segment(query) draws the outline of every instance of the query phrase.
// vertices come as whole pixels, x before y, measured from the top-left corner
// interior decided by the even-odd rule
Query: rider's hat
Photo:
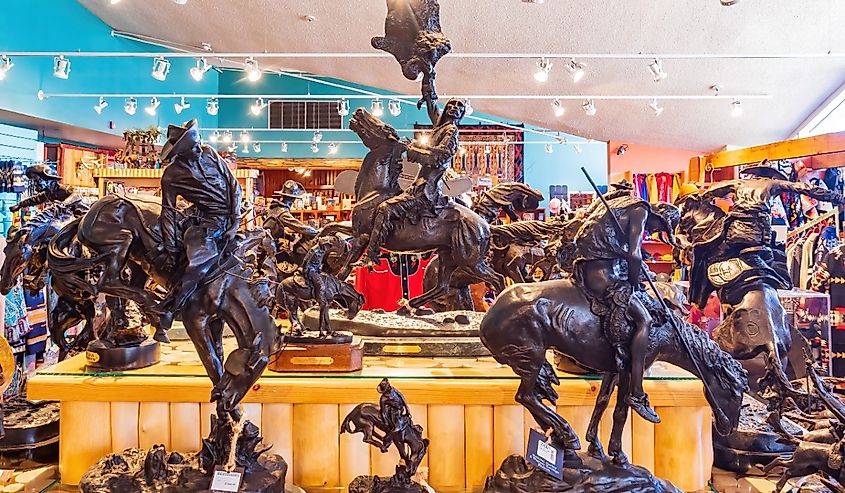
[[[693,183],[684,183],[680,185],[678,197],[674,201],[674,205],[680,205],[681,203],[692,195],[699,193],[699,187]]]
[[[29,180],[39,179],[51,181],[57,181],[62,179],[62,177],[55,174],[49,166],[44,164],[38,164],[26,168],[25,175]]]
[[[166,163],[179,154],[192,149],[200,142],[200,138],[197,119],[192,119],[184,124],[183,126],[169,125],[167,131],[167,141],[164,145],[161,151],[160,156],[161,161]]]
[[[768,159],[764,159],[762,162],[745,168],[740,170],[740,174],[763,178],[780,179],[778,180],[790,181],[784,173],[777,169],[768,165]]]
[[[298,198],[305,194],[306,192],[302,184],[293,180],[287,180],[283,185],[282,189],[274,192],[273,194],[285,197]]]

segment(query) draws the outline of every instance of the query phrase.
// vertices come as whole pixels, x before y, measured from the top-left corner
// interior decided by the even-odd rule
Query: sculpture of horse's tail
[[[76,219],[61,229],[49,243],[48,252],[48,263],[52,276],[52,282],[57,291],[65,295],[74,294],[84,299],[96,295],[96,289],[86,278],[87,273],[109,254],[105,253],[92,257],[85,257],[81,255],[81,250],[75,241],[81,219]]]
[[[351,412],[345,417],[340,426],[340,434],[347,433],[352,434],[356,432],[351,428],[351,423],[355,413],[354,411],[357,410],[357,406],[356,409]]]

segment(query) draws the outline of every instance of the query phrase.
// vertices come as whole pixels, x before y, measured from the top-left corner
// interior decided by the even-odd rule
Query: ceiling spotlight
[[[554,150],[552,145],[550,144],[545,144],[544,148],[546,153],[550,154],[553,153]]]
[[[210,136],[209,138],[210,142],[215,143],[219,141],[221,137],[221,133],[217,130],[215,130]]]
[[[337,112],[342,118],[348,115],[350,111],[350,102],[345,98],[343,98],[337,102]]]
[[[247,144],[245,142],[242,147],[242,154],[249,154],[249,148]]]
[[[589,116],[592,116],[596,115],[597,111],[594,100],[592,99],[588,99],[583,102],[582,107],[583,111]]]
[[[185,5],[187,4],[187,0],[174,0],[176,4],[181,5]]]
[[[337,154],[339,147],[336,143],[333,142],[329,144],[328,149],[329,149],[328,152],[330,154]]]
[[[543,56],[537,63],[537,70],[534,74],[535,80],[539,82],[545,82],[548,80],[550,71],[552,67],[552,62]]]
[[[624,155],[628,148],[628,145],[626,144],[621,144],[623,145],[619,146],[616,152],[616,155],[620,156]]]
[[[185,109],[189,109],[191,105],[186,101],[184,96],[180,98],[180,101],[174,104],[174,109],[178,115],[182,115],[181,114]]]
[[[371,107],[371,112],[374,116],[379,117],[383,116],[384,112],[384,108],[383,103],[380,99],[376,98],[372,100]]]
[[[653,77],[654,82],[659,82],[667,78],[668,74],[664,70],[662,66],[662,62],[656,58],[647,66]]]
[[[106,101],[104,97],[100,97],[98,101],[98,104],[93,107],[95,111],[97,114],[101,114],[103,109],[104,109],[108,106],[108,102]]]
[[[285,153],[289,152],[288,151],[288,144],[285,142],[283,142],[280,147],[280,152]]]
[[[574,146],[573,145],[575,151],[579,154],[581,154],[583,150],[582,149],[580,145],[576,143]]]
[[[658,101],[655,97],[649,104],[648,107],[652,109],[654,112],[656,117],[660,116],[664,110],[664,108],[663,107],[659,105]]]
[[[251,141],[250,136],[248,132],[244,130],[245,131],[241,131],[239,138],[240,142],[245,143],[247,143]]]
[[[313,154],[314,153],[318,153],[319,151],[319,146],[316,144],[318,143],[312,143],[310,147]]]
[[[151,72],[151,76],[155,79],[159,81],[165,81],[170,70],[171,64],[166,58],[162,57],[158,57],[154,59],[153,67]]]
[[[4,56],[0,56],[0,80],[4,80],[7,74],[14,65],[14,64],[8,56],[2,55]]]
[[[566,67],[572,78],[574,83],[577,83],[584,77],[585,73],[584,65],[574,59],[570,59]]]
[[[124,111],[129,115],[135,115],[138,107],[137,100],[133,97],[129,97],[131,98],[126,99],[124,106]]]
[[[564,115],[565,113],[565,108],[562,103],[558,98],[555,98],[551,104],[553,108],[554,113],[556,117],[560,117]]]
[[[732,6],[738,3],[740,1],[738,0],[720,0],[722,6]]]
[[[258,116],[267,105],[262,98],[259,97],[251,107],[250,111],[253,115]]]
[[[733,99],[730,104],[731,108],[731,116],[735,118],[741,117],[743,113],[743,109],[740,101],[736,99]]]
[[[401,114],[401,102],[395,99],[391,99],[388,104],[388,109],[390,114],[395,117]]]
[[[69,74],[71,70],[71,62],[67,59],[61,55],[54,58],[54,64],[53,73],[54,77],[65,80],[69,78]]]
[[[110,0],[110,4],[113,5],[114,5],[120,2],[122,0]]]
[[[465,107],[465,116],[471,116],[474,111],[474,109],[469,98],[464,101]]]
[[[145,108],[145,112],[151,116],[155,116],[158,108],[160,106],[160,102],[157,97],[152,97],[150,101],[150,104],[146,107]]]
[[[207,113],[211,116],[216,116],[219,111],[219,102],[217,98],[211,98],[207,100],[206,109]]]
[[[244,63],[244,69],[247,75],[248,80],[252,82],[256,82],[262,77],[263,73],[260,68],[257,61],[252,57],[248,57]]]
[[[221,139],[223,143],[228,144],[232,142],[233,136],[232,132],[228,130],[226,130],[223,134]]]
[[[201,81],[204,77],[205,73],[209,71],[211,67],[205,58],[201,58],[196,61],[196,66],[191,68],[189,72],[192,77],[195,81]]]
[[[312,142],[314,143],[318,143],[322,141],[323,135],[321,131],[317,130],[318,131],[315,131],[312,137]]]
[[[256,143],[253,144],[253,152],[258,153],[262,152],[261,151],[261,144],[256,142]]]
[[[237,145],[235,144],[231,144],[230,146],[229,144],[228,151],[231,153],[233,153],[237,151]]]

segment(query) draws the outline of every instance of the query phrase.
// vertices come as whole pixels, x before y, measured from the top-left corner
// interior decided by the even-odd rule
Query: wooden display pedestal
[[[362,340],[356,337],[348,344],[297,344],[289,343],[280,351],[270,357],[268,369],[277,372],[352,372],[361,370],[363,365],[363,352],[364,344]]]

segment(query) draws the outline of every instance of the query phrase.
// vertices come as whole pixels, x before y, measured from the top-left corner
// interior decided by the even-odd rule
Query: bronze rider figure
[[[413,141],[406,144],[408,160],[420,164],[421,168],[416,179],[406,191],[381,203],[374,214],[373,229],[370,235],[367,253],[369,264],[379,264],[380,247],[385,243],[393,228],[399,227],[407,220],[416,225],[423,217],[435,217],[439,209],[448,204],[448,198],[442,194],[442,179],[459,147],[459,134],[458,127],[465,114],[465,102],[454,98],[447,101],[442,112],[430,98],[425,100],[429,116],[434,128],[427,143]]]

